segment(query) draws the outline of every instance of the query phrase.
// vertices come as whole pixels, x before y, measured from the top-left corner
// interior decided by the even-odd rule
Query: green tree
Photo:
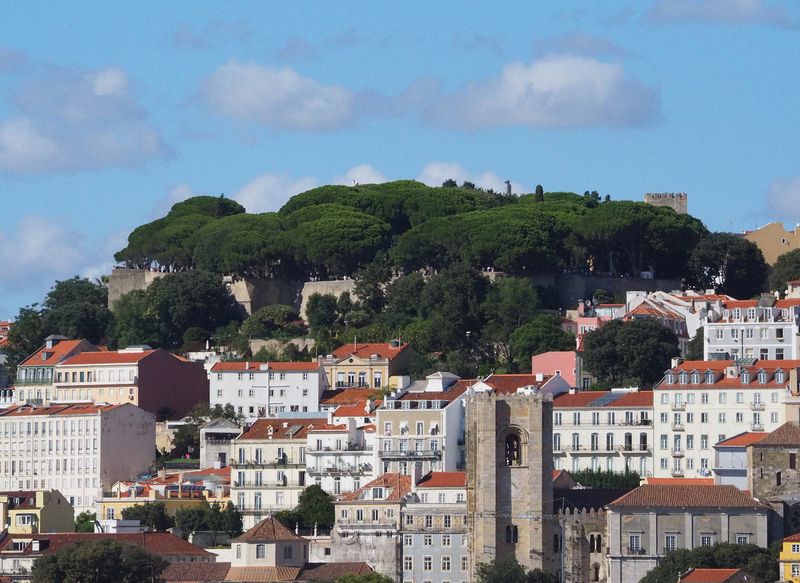
[[[157,320],[149,310],[146,292],[142,290],[133,290],[118,298],[114,303],[114,321],[111,334],[116,345],[122,347],[139,344],[159,345],[158,325]]]
[[[696,332],[695,336],[688,342],[687,359],[690,360],[704,360],[704,327],[699,327]]]
[[[769,275],[769,286],[772,291],[777,291],[782,294],[786,291],[787,282],[793,280],[800,279],[800,248],[780,255],[771,269]]]
[[[146,311],[154,317],[157,327],[159,344],[166,347],[179,347],[183,339],[183,335],[188,328],[196,327],[209,332],[232,321],[240,321],[242,314],[241,308],[236,302],[220,280],[218,275],[201,271],[190,271],[179,273],[172,273],[157,279],[149,286],[145,293]]]
[[[8,344],[1,349],[7,357],[7,364],[6,369],[9,377],[13,379],[16,375],[16,366],[42,346],[45,336],[43,330],[41,311],[34,305],[20,309],[8,334]]]
[[[296,310],[290,306],[279,304],[273,304],[262,307],[246,319],[243,323],[241,329],[241,334],[249,339],[254,338],[263,339],[274,338],[282,335],[281,332],[290,329],[290,324],[297,321],[299,316]]]
[[[632,321],[613,320],[584,336],[583,345],[583,356],[585,368],[603,382],[618,386],[626,384],[636,384],[642,387],[649,387],[662,378],[664,372],[669,366],[671,358],[679,355],[678,340],[673,332],[653,319],[630,320]]]
[[[183,538],[188,538],[193,532],[202,531],[208,531],[214,533],[221,532],[233,538],[242,534],[243,523],[241,514],[229,500],[224,508],[217,504],[207,504],[179,509],[175,516],[175,524],[181,531]]]
[[[584,487],[588,488],[631,489],[638,487],[640,483],[640,477],[638,473],[630,471],[626,471],[621,473],[610,471],[585,469],[577,472],[569,472],[573,479]]]
[[[337,298],[330,294],[318,294],[314,293],[309,297],[306,308],[306,318],[312,335],[332,336],[339,317],[337,310]]]
[[[558,351],[575,350],[575,337],[562,329],[560,318],[549,315],[540,315],[515,330],[510,337],[511,353],[518,367],[522,370],[530,370],[532,356],[550,351]]]
[[[497,349],[499,360],[509,365],[512,359],[512,352],[510,344],[510,340],[512,333],[535,317],[539,304],[538,296],[536,290],[527,279],[513,278],[501,278],[490,287],[483,308],[486,321],[482,334],[482,340]]]
[[[740,299],[749,299],[765,289],[768,269],[761,251],[754,243],[735,235],[724,233],[713,233],[697,244],[688,260],[689,283],[699,289],[715,289],[718,293],[727,294]]]
[[[540,184],[535,187],[534,200],[536,202],[544,202],[544,193],[543,188]]]
[[[32,583],[144,583],[156,579],[167,565],[167,561],[137,545],[106,539],[76,542],[38,559],[33,566],[31,577]]]
[[[319,486],[315,484],[308,487],[299,495],[297,507],[290,511],[277,512],[274,518],[292,530],[297,523],[304,528],[312,528],[315,524],[321,529],[331,529],[335,521],[335,511],[332,498]]]
[[[524,567],[518,563],[516,559],[512,557],[510,558],[496,559],[488,563],[482,563],[478,565],[476,572],[476,583],[558,583],[558,579],[554,574],[538,569],[536,569],[525,572]]]
[[[125,520],[138,520],[140,524],[154,531],[164,531],[176,525],[174,519],[167,514],[165,504],[161,502],[149,502],[142,504],[128,507],[122,510],[122,518]]]
[[[89,533],[93,533],[95,530],[96,514],[85,511],[80,513],[75,519],[75,532]]]
[[[752,544],[744,545],[739,545],[728,543],[720,543],[709,547],[699,547],[691,550],[685,549],[678,549],[668,554],[661,559],[658,566],[647,573],[640,583],[673,583],[690,568],[742,568],[751,572],[757,580],[766,581],[779,581],[776,549],[766,549]]]

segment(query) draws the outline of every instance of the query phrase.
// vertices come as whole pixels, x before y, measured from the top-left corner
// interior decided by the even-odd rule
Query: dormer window
[[[691,383],[694,384],[699,384],[700,382],[700,373],[698,372],[693,372],[691,378]]]
[[[741,310],[740,308],[736,308],[734,311],[734,318],[738,320],[739,319],[741,318]]]
[[[675,382],[675,375],[671,372],[666,375],[666,383],[670,385],[674,384]]]
[[[381,487],[376,487],[372,489],[372,498],[375,500],[380,500],[384,498],[384,489]]]
[[[760,371],[758,374],[758,382],[761,384],[766,384],[767,380],[767,375],[766,371]]]
[[[754,308],[749,308],[748,311],[748,319],[753,320],[757,319],[756,318],[756,309]]]
[[[775,375],[775,379],[776,383],[781,384],[785,382],[785,375],[783,371],[776,371]]]
[[[688,383],[688,373],[684,372],[681,372],[679,376],[679,384],[683,385]]]
[[[744,384],[749,384],[750,382],[750,373],[744,370],[741,374],[741,383]]]

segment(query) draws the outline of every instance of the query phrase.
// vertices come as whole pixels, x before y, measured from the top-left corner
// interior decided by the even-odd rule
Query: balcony
[[[673,448],[672,451],[672,457],[681,458],[685,456],[685,454],[684,450],[677,448]]]
[[[753,431],[763,431],[764,427],[762,423],[760,422],[754,422],[750,423],[750,430]]]
[[[623,454],[642,454],[649,453],[652,449],[646,444],[639,444],[638,446],[626,445],[619,446],[615,449]]]
[[[762,402],[751,402],[750,405],[750,409],[754,411],[764,411],[766,405]]]
[[[685,402],[681,401],[682,402],[672,402],[669,408],[673,411],[685,411],[686,406]]]
[[[685,427],[683,423],[679,423],[673,422],[671,425],[672,430],[675,431],[684,431]]]
[[[348,452],[356,452],[361,451],[370,452],[374,449],[370,446],[366,446],[362,444],[353,443],[349,443],[340,448],[334,446],[312,447],[307,448],[306,453],[309,454],[332,454]]]
[[[358,521],[354,519],[337,519],[335,527],[340,533],[347,533],[348,531],[359,532],[375,530],[386,531],[394,531],[399,529],[399,525],[397,521],[383,518],[373,522],[368,520]]]
[[[384,459],[441,459],[442,453],[440,450],[424,449],[426,450],[383,450],[379,452],[379,458]]]
[[[307,473],[311,475],[330,475],[334,476],[349,475],[360,476],[367,472],[371,472],[372,468],[371,464],[362,464],[360,465],[344,465],[319,467],[309,466],[307,469]]]
[[[204,442],[208,445],[230,445],[232,439],[214,438],[210,438],[207,437]]]
[[[684,477],[684,472],[682,469],[678,468],[672,468],[671,473],[672,477]]]
[[[372,388],[372,385],[365,381],[361,382],[355,380],[353,381],[337,381],[335,384],[335,388],[339,389],[342,388]]]
[[[625,547],[625,554],[630,555],[646,555],[646,552],[644,548],[636,547],[633,548],[629,547]]]
[[[305,468],[305,462],[301,463],[298,463],[289,458],[281,458],[277,459],[271,458],[273,459],[247,460],[232,461],[229,465],[233,468],[259,467],[264,468]]]
[[[273,479],[269,480],[262,480],[261,482],[251,481],[232,481],[232,487],[240,489],[252,489],[265,490],[279,488],[304,488],[308,485],[305,481],[301,482],[296,480],[295,481],[285,480],[280,481]]]

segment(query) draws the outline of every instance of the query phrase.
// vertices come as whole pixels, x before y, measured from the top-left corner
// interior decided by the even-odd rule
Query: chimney
[[[671,368],[675,368],[681,364],[683,363],[683,358],[679,357],[673,357],[671,360]]]

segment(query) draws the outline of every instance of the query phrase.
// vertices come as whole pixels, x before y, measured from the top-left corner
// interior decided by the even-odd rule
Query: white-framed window
[[[718,400],[719,404],[726,404],[727,402],[727,393],[723,392],[719,392]]]
[[[403,536],[403,542],[404,546],[413,546],[413,536],[409,534],[407,534]]]
[[[628,547],[630,552],[634,553],[638,553],[641,549],[641,535],[637,534],[630,534],[629,537],[629,542]]]
[[[662,393],[660,399],[661,397],[661,404],[668,404],[669,400],[669,394],[667,393]]]
[[[423,570],[426,571],[431,571],[432,569],[432,557],[430,556],[424,556],[423,559]]]
[[[266,557],[266,545],[264,544],[258,544],[256,547],[256,558],[259,559],[265,559]]]
[[[794,577],[800,577],[800,563],[795,563],[791,564],[791,576]]]
[[[404,571],[412,571],[413,569],[413,557],[411,556],[404,556]]]
[[[800,544],[794,543],[791,546],[791,552],[794,553],[800,553]]]
[[[770,422],[773,423],[778,423],[778,413],[776,412],[771,412],[770,415]]]
[[[451,545],[451,535],[449,534],[443,534],[442,537],[442,546],[445,547],[450,547]]]
[[[749,544],[749,535],[745,534],[737,534],[736,537],[736,544],[739,545],[744,545]]]
[[[442,556],[441,561],[441,570],[444,572],[449,572],[451,569],[451,557],[449,556]]]
[[[720,412],[718,415],[719,424],[720,423],[725,423],[726,421],[726,413],[724,412]]]
[[[676,550],[677,546],[677,535],[669,534],[665,536],[664,551],[668,553]]]
[[[736,415],[736,422],[739,423],[743,422],[744,418],[743,415],[745,415],[741,412],[737,412]]]

